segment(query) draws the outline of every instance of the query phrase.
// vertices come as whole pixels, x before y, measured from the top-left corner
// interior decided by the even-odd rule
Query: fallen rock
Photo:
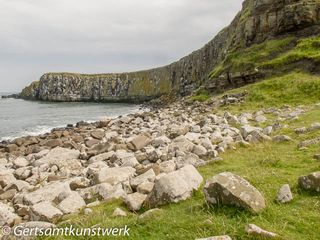
[[[303,176],[299,177],[298,182],[299,186],[304,189],[306,190],[310,190],[318,192],[320,192],[320,172],[315,172],[305,176]]]
[[[172,160],[168,161],[162,162],[159,164],[160,173],[168,173],[172,172],[176,170],[176,165],[174,161]]]
[[[22,157],[20,157],[16,158],[13,162],[14,166],[17,168],[25,167],[29,165],[29,161],[26,159]]]
[[[144,182],[140,184],[137,187],[137,192],[144,194],[149,194],[152,190],[154,186],[154,183],[152,182]]]
[[[158,208],[154,208],[156,209],[151,209],[145,212],[139,216],[139,219],[147,219],[159,216],[159,215],[164,211]]]
[[[49,202],[44,201],[46,202],[41,202],[36,204],[31,207],[30,212],[30,219],[33,221],[43,221],[55,223],[63,216],[63,214],[59,209],[55,207]]]
[[[94,139],[102,140],[104,138],[105,134],[105,132],[101,130],[95,130],[90,133],[91,137],[96,138]]]
[[[244,138],[247,138],[252,132],[257,131],[263,132],[263,129],[257,127],[253,127],[249,125],[244,125],[246,126],[242,126],[240,130],[241,133]]]
[[[57,206],[64,214],[76,213],[77,212],[82,208],[86,206],[86,204],[82,197],[76,192],[73,192],[70,194],[60,202]]]
[[[23,198],[23,202],[27,205],[33,205],[44,201],[51,202],[55,199],[62,193],[69,193],[72,191],[71,190],[68,183],[66,182],[52,182],[47,185],[32,192],[25,194]]]
[[[56,165],[60,167],[60,168],[65,167],[69,167],[70,163],[78,161],[78,160],[80,153],[78,150],[62,148],[58,147],[53,149],[46,155],[33,163],[34,166],[39,166],[43,164]]]
[[[231,237],[230,237],[226,235],[222,236],[215,236],[207,238],[195,239],[198,240],[232,240]]]
[[[113,168],[105,167],[107,168],[102,168],[100,171],[95,174],[93,180],[95,184],[104,183],[108,183],[112,185],[114,185],[120,182],[123,182],[129,180],[129,178],[133,177],[136,171],[134,168],[130,167],[117,167]]]
[[[89,157],[94,156],[111,151],[113,146],[112,144],[111,146],[111,144],[107,142],[108,143],[102,143],[96,144],[87,151],[87,154]]]
[[[317,144],[319,144],[320,142],[320,137],[315,138],[313,139],[300,142],[301,143],[297,146],[300,148],[302,148]]]
[[[277,143],[282,142],[288,142],[293,140],[288,136],[284,135],[279,135],[272,138],[273,143],[274,142],[279,142]]]
[[[287,203],[293,200],[293,198],[291,190],[289,185],[287,184],[283,185],[279,190],[277,195],[277,199],[276,200],[280,203]]]
[[[134,178],[131,178],[130,180],[130,184],[133,189],[136,189],[138,185],[139,185],[145,182],[152,182],[154,181],[156,176],[153,169],[151,169],[146,172]]]
[[[11,226],[15,224],[15,223],[20,221],[20,217],[14,213],[14,209],[5,204],[0,202],[0,226],[8,225]]]
[[[123,198],[129,210],[133,211],[137,211],[140,210],[147,197],[147,195],[136,192],[137,193],[129,194]]]
[[[265,201],[261,193],[247,181],[239,176],[229,172],[224,172],[217,175],[212,178],[207,180],[203,191],[205,195],[206,201],[212,204],[216,204],[229,205],[240,207],[247,209],[255,213],[261,212],[266,206]]]
[[[83,211],[83,212],[85,215],[89,215],[93,213],[93,210],[89,208],[85,208]]]
[[[123,188],[121,183],[119,183],[113,186],[111,184],[107,183],[102,183],[95,186],[94,187],[96,188],[97,194],[101,198],[106,201],[109,200],[114,199],[118,199],[122,198],[126,194]]]
[[[128,147],[131,149],[136,151],[141,149],[148,145],[149,143],[150,145],[151,140],[150,138],[144,135],[140,135],[136,137],[135,137],[132,141],[128,143]]]
[[[51,148],[60,147],[63,143],[61,139],[53,139],[49,140],[44,143],[44,146]]]
[[[113,212],[112,216],[117,217],[126,217],[127,215],[127,213],[123,210],[119,208],[116,208]]]
[[[194,166],[188,165],[174,172],[169,173],[156,180],[152,192],[150,193],[146,202],[147,206],[152,208],[158,206],[173,202],[178,202],[186,199],[190,197],[193,191],[198,189],[203,180],[202,176],[199,173]]]
[[[278,235],[274,233],[266,231],[259,227],[253,224],[250,224],[246,226],[246,232],[250,235],[258,237],[267,238],[274,238],[278,237]]]

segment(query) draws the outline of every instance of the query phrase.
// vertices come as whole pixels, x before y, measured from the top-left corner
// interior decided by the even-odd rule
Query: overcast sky
[[[168,64],[201,47],[210,40],[224,27],[229,24],[241,7],[242,0],[82,0],[0,0],[0,92],[13,91],[20,91],[26,84],[39,79],[44,72],[61,72],[101,73],[139,70]]]

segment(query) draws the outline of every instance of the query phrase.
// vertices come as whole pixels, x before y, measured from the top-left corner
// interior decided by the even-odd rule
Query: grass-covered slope
[[[288,127],[274,133],[274,135],[285,134],[291,137],[294,141],[286,143],[266,143],[248,147],[239,147],[235,150],[230,150],[222,155],[223,161],[210,164],[199,168],[200,173],[206,179],[224,171],[230,171],[245,178],[262,192],[267,202],[267,208],[259,215],[253,215],[245,211],[230,207],[213,207],[206,204],[201,190],[195,192],[193,198],[186,201],[162,207],[163,212],[144,220],[138,219],[138,215],[132,214],[124,218],[111,217],[115,207],[127,208],[120,202],[105,203],[93,209],[94,213],[88,216],[83,214],[72,217],[61,223],[61,227],[71,223],[76,227],[98,226],[103,227],[121,227],[127,224],[130,228],[130,238],[122,239],[170,239],[174,240],[181,239],[190,239],[228,234],[234,239],[257,239],[248,236],[245,232],[245,227],[249,222],[271,231],[276,232],[285,239],[292,240],[315,240],[320,238],[320,195],[304,191],[299,188],[297,182],[298,177],[320,170],[320,162],[313,159],[313,155],[320,152],[319,146],[314,146],[304,150],[300,150],[296,147],[301,140],[310,139],[320,135],[320,130],[297,136],[293,129],[309,125],[320,120],[320,106],[315,105],[320,101],[320,77],[302,73],[293,73],[280,77],[276,77],[229,92],[233,93],[247,90],[249,94],[246,101],[242,104],[224,108],[220,111],[228,110],[232,113],[248,112],[263,108],[274,107],[280,107],[286,103],[293,106],[303,104],[306,110],[306,114],[300,116],[298,120],[281,122]],[[295,200],[287,204],[281,205],[274,201],[279,187],[287,183],[291,185]],[[65,239],[99,239],[96,237],[71,237]],[[272,121],[272,116],[269,116],[268,120]]]
[[[262,72],[267,71],[274,71],[277,75],[279,69],[286,69],[293,70],[292,64],[306,60],[310,61],[316,64],[320,61],[320,37],[311,37],[299,39],[295,37],[290,37],[266,41],[260,44],[254,44],[248,48],[234,49],[229,52],[220,64],[216,66],[210,74],[210,78],[213,79],[218,77],[222,74],[229,73],[242,73],[248,71],[258,70]],[[305,66],[300,64],[300,69],[303,70]]]

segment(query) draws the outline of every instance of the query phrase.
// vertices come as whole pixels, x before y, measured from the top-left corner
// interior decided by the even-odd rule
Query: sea
[[[66,127],[67,124],[74,124],[81,121],[93,122],[113,117],[121,116],[137,112],[140,106],[135,104],[113,103],[84,103],[80,102],[76,103],[54,103],[35,101],[28,101],[20,99],[2,99],[1,96],[6,95],[11,93],[0,93],[0,141],[8,140],[12,140],[19,137],[28,136],[33,136],[50,132],[53,128],[62,127]]]

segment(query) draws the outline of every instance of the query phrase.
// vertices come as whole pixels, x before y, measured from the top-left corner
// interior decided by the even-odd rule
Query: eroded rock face
[[[205,195],[206,201],[212,204],[230,205],[247,209],[255,213],[261,212],[266,206],[265,201],[261,193],[247,181],[239,176],[229,172],[225,172],[217,175],[212,178],[207,180],[203,191]]]
[[[223,30],[211,41],[202,48],[176,62],[164,67],[143,71],[130,73],[93,75],[62,73],[48,73],[42,76],[39,82],[33,83],[22,91],[21,97],[29,99],[37,99],[49,101],[143,101],[153,99],[173,91],[181,95],[188,95],[201,84],[206,82],[215,90],[243,85],[256,80],[258,74],[252,68],[252,73],[230,73],[218,79],[208,80],[209,74],[225,56],[229,49],[239,46],[247,47],[254,43],[258,43],[271,38],[293,31],[295,35],[310,35],[319,33],[319,2],[315,0],[290,0],[286,1],[278,0],[246,0],[243,4],[243,8],[228,27]]]
[[[193,191],[198,189],[203,180],[202,176],[199,173],[193,165],[188,165],[174,172],[169,173],[163,176],[159,179],[155,181],[155,184],[152,191],[149,195],[146,203],[149,207],[153,207],[173,202],[178,202],[186,199],[190,197]]]
[[[320,192],[320,172],[315,172],[305,176],[301,176],[298,180],[299,186],[306,190],[310,190],[318,192]]]

